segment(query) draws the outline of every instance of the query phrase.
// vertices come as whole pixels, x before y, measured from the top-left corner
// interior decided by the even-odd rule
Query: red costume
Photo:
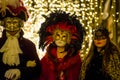
[[[41,60],[42,72],[41,70],[40,80],[78,80],[79,78],[79,73],[81,66],[81,59],[79,54],[80,54],[79,50],[81,49],[81,45],[83,41],[84,31],[85,33],[84,29],[75,15],[70,16],[70,14],[63,11],[56,11],[52,13],[51,13],[49,17],[45,16],[46,20],[42,25],[39,32],[40,40],[39,47],[43,49],[44,50],[46,46],[46,53],[44,57]],[[61,55],[65,55],[63,56],[61,58]]]
[[[62,71],[64,72],[64,78],[66,78],[62,80],[78,80],[80,67],[81,67],[81,60],[79,55],[78,54],[74,56],[65,56],[64,59],[60,59],[56,57],[56,50],[54,47],[51,51],[51,52],[50,56],[55,58],[50,58],[48,54],[46,52],[46,54],[41,61],[42,69],[42,73],[44,73],[40,76],[42,76],[40,80],[60,80],[56,78],[59,78],[61,70]]]

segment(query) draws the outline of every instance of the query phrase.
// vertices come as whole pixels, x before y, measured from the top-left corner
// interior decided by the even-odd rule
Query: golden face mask
[[[61,47],[65,46],[65,45],[70,43],[71,38],[70,37],[71,35],[69,31],[63,31],[59,29],[57,29],[54,31],[53,38],[54,40],[56,45]]]
[[[11,31],[16,31],[20,30],[20,26],[21,28],[20,23],[20,19],[16,17],[10,18],[12,17],[8,17],[4,19],[4,26],[6,30]]]

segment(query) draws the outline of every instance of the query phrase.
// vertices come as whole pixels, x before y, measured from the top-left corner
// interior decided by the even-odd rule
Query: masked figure
[[[23,25],[24,27],[24,22],[27,21],[28,17],[29,17],[26,9],[23,5],[23,3],[19,0],[13,0],[13,3],[10,2],[6,0],[5,1],[3,0],[1,4],[0,11],[0,16],[1,24],[3,27],[2,37],[0,39],[0,80],[35,80],[40,73],[40,64],[38,56],[36,50],[35,44],[31,41],[23,37],[24,33],[22,29]]]
[[[40,80],[78,80],[79,76],[79,71],[81,67],[81,65],[80,50],[82,45],[84,34],[85,36],[85,31],[81,24],[75,15],[70,15],[70,14],[60,10],[58,11],[53,12],[48,16],[50,17],[44,16],[46,19],[44,23],[42,25],[39,31],[40,40],[39,45],[40,48],[44,50],[45,49],[46,49],[46,53],[45,56],[41,59],[42,73],[40,76]]]
[[[93,40],[93,44],[89,53],[88,54],[88,55],[83,62],[81,70],[80,79],[81,80],[120,80],[120,52],[117,46],[111,41],[110,40],[109,33],[107,29],[102,25],[98,27],[94,32],[93,36],[94,36]]]

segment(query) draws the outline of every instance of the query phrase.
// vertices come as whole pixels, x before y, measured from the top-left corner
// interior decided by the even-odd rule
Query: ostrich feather
[[[104,7],[102,19],[104,20],[108,18],[109,14],[110,6],[110,1],[112,0],[106,0],[105,6]]]

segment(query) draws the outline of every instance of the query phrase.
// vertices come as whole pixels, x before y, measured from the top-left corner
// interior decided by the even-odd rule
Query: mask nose
[[[14,25],[12,23],[10,26],[11,31],[15,30],[14,29]]]

